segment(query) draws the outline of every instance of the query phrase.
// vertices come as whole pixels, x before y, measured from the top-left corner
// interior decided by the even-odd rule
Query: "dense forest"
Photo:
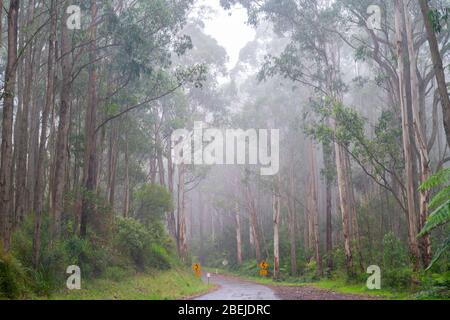
[[[450,76],[450,0],[223,0],[219,1],[179,0],[0,0],[1,146],[0,183],[0,298],[48,297],[65,288],[68,266],[79,266],[84,280],[107,279],[118,281],[153,271],[185,270],[195,263],[245,276],[258,276],[258,264],[265,260],[270,265],[269,276],[275,281],[310,282],[326,280],[365,285],[369,265],[381,268],[383,289],[411,293],[417,298],[450,297],[450,101],[448,80]],[[237,155],[240,165],[208,165],[174,160],[174,133],[180,129],[193,130],[200,122],[205,128],[240,129],[246,136],[247,153]],[[254,38],[241,48],[237,62],[230,66],[229,52],[205,29],[216,9],[232,16],[237,10],[245,12],[247,27],[254,29]],[[260,129],[279,130],[279,147],[275,147],[272,135],[270,152],[279,151],[279,169],[272,175],[261,175],[262,154],[256,162],[251,155],[252,131]],[[215,138],[200,140],[205,147]]]

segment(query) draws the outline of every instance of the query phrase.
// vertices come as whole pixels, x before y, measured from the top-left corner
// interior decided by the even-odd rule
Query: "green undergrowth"
[[[81,290],[71,290],[65,289],[51,296],[50,299],[63,300],[173,300],[186,298],[207,292],[214,287],[204,283],[190,272],[183,269],[170,269],[172,270],[160,271],[151,273],[128,275],[122,279],[112,280],[109,278],[104,278],[83,282]]]

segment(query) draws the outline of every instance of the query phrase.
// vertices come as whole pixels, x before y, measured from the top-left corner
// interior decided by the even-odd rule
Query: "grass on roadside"
[[[98,279],[90,281],[82,282],[82,289],[69,291],[67,289],[50,297],[50,299],[63,300],[169,300],[180,299],[200,294],[210,290],[214,287],[204,283],[189,272],[179,269],[172,269],[174,270],[163,271],[150,274],[140,274],[124,278],[119,281],[115,281],[108,279]]]
[[[381,297],[386,299],[401,300],[412,298],[410,292],[396,292],[388,290],[369,290],[365,284],[348,284],[345,280],[341,279],[322,279],[321,281],[306,284],[317,288],[324,289],[347,294],[357,294],[361,295]]]
[[[314,282],[302,282],[301,279],[289,278],[279,281],[275,281],[269,277],[265,278],[258,276],[251,276],[237,272],[226,270],[222,270],[218,269],[218,273],[235,276],[265,285],[288,286],[309,286],[341,293],[348,294],[362,295],[380,297],[387,299],[400,300],[413,298],[410,292],[396,292],[388,290],[369,290],[365,284],[350,284],[342,279],[324,279]]]

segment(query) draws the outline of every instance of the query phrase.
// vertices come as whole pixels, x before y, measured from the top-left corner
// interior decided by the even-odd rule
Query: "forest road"
[[[211,275],[210,282],[218,285],[219,287],[217,290],[196,298],[195,300],[281,300],[272,289],[266,286],[247,281],[234,277],[212,274]],[[208,281],[205,277],[203,281]]]
[[[221,275],[211,274],[210,282],[218,285],[220,287],[217,290],[195,298],[195,300],[370,300],[383,299],[380,297],[339,293],[328,290],[320,289],[310,286],[286,286],[264,285],[241,279],[237,277]],[[207,281],[206,276],[202,280]]]

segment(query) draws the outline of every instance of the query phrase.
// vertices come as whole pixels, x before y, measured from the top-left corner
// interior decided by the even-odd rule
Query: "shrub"
[[[12,253],[22,265],[27,266],[27,273],[30,279],[28,286],[35,292],[40,295],[49,295],[53,290],[63,287],[67,278],[66,270],[69,265],[76,265],[80,267],[83,278],[90,278],[100,275],[110,263],[111,259],[110,251],[99,243],[89,239],[82,239],[77,236],[73,236],[57,241],[50,245],[50,225],[48,217],[44,217],[42,223],[41,243],[39,265],[34,269],[32,259],[33,244],[34,220],[33,216],[28,216],[25,220],[21,228],[14,234],[12,246]]]
[[[165,270],[170,269],[171,265],[171,258],[169,254],[165,248],[157,244],[151,244],[149,247],[148,254],[146,257],[148,267],[153,268],[160,270]]]
[[[391,232],[385,235],[383,239],[383,265],[384,269],[395,269],[402,268],[408,265],[408,261],[407,250],[397,237]]]
[[[57,242],[50,246],[50,225],[48,217],[44,216],[42,220],[41,244],[40,248],[39,257],[40,257],[38,266],[34,269],[32,261],[34,225],[34,217],[30,214],[24,221],[20,229],[15,232],[12,243],[12,255],[24,266],[26,266],[26,272],[30,280],[28,284],[31,290],[40,295],[48,295],[51,291],[65,283],[65,271],[67,267],[67,256],[61,243]]]
[[[305,265],[304,272],[304,277],[305,281],[309,282],[310,281],[315,281],[319,279],[318,275],[317,274],[317,262],[313,259],[312,259]]]
[[[139,269],[143,270],[147,267],[154,268],[162,270],[170,268],[175,260],[169,253],[172,247],[172,243],[166,239],[168,238],[165,234],[162,237],[165,241],[157,240],[155,238],[147,228],[136,220],[129,218],[118,218],[116,224],[115,246],[119,253],[135,265]]]
[[[135,215],[139,221],[147,227],[153,227],[161,222],[163,218],[165,213],[170,211],[173,205],[172,203],[171,194],[164,187],[157,185],[150,184],[146,184],[139,189],[136,193],[135,198]]]
[[[147,253],[146,251],[151,240],[150,234],[142,224],[131,218],[117,218],[116,225],[115,244],[118,251],[132,262],[136,266],[141,269],[145,268],[146,258],[145,257]]]
[[[382,286],[387,287],[398,290],[403,290],[411,288],[414,278],[414,274],[411,268],[407,267],[402,268],[388,269],[384,269],[382,273]]]
[[[417,295],[417,299],[448,299],[450,296],[450,270],[441,274],[430,274],[428,273],[424,274],[421,280],[421,291]]]
[[[111,255],[108,249],[100,244],[95,242],[90,239],[83,239],[77,236],[75,236],[65,240],[62,244],[64,253],[65,253],[68,265],[76,265],[80,267],[83,275],[83,277],[89,278],[98,276],[111,264]]]
[[[4,298],[9,299],[16,299],[21,297],[26,294],[27,290],[26,289],[27,279],[25,270],[21,264],[15,258],[10,255],[2,254],[2,250],[0,247],[0,299]]]

